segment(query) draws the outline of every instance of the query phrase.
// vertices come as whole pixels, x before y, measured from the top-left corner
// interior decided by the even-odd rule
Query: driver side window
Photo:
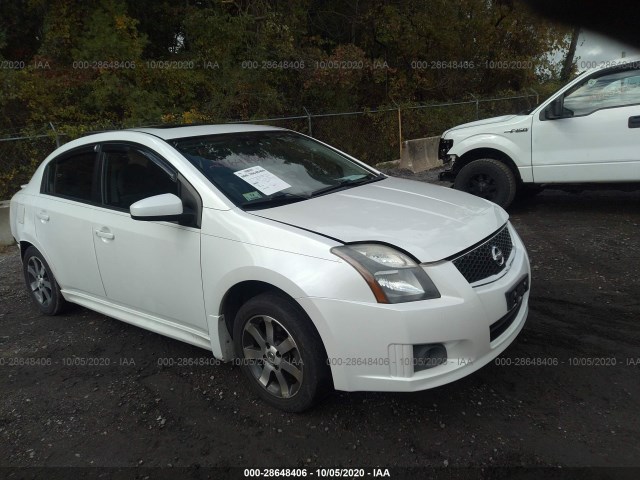
[[[564,96],[564,108],[573,112],[573,116],[583,116],[604,108],[621,107],[640,103],[640,69],[624,69],[612,73],[610,72],[603,75],[589,78],[577,86]]]

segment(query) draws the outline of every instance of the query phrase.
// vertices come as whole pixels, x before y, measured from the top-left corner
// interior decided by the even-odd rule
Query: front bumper
[[[439,142],[438,157],[442,162],[445,170],[439,173],[439,180],[444,181],[455,181],[455,175],[453,169],[456,160],[456,156],[452,155],[448,155],[448,152],[453,146],[454,141],[451,139],[445,139],[441,137]]]
[[[457,155],[451,155],[447,157],[446,161],[443,161],[444,169],[443,171],[439,173],[439,180],[444,181],[454,181],[456,176],[456,172],[454,171],[454,167],[457,159]]]
[[[510,325],[491,342],[491,326],[508,314],[505,294],[531,273],[525,248],[514,229],[509,225],[514,247],[509,266],[504,275],[491,283],[473,288],[450,261],[423,266],[442,294],[440,299],[388,305],[309,297],[297,299],[317,326],[326,349],[336,389],[350,391],[417,391],[435,387],[460,379],[490,362],[511,344],[523,327],[528,313],[529,290],[524,294],[519,309],[510,320]],[[447,362],[432,368],[415,372],[414,367],[413,345],[442,343],[447,351]]]

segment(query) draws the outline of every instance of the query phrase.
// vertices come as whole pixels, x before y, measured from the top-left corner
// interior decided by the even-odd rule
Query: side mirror
[[[130,205],[130,212],[131,216],[134,220],[147,221],[182,221],[184,216],[182,200],[173,194],[162,194],[143,199]]]
[[[554,100],[546,107],[545,112],[545,119],[559,119],[564,117],[564,98],[561,96]]]

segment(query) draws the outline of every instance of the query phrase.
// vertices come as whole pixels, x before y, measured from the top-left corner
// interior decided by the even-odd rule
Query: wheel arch
[[[21,261],[22,259],[23,262],[25,253],[29,247],[33,247],[37,249],[37,247],[32,243],[28,241],[23,240],[19,242]]]
[[[266,292],[276,293],[285,296],[294,302],[299,305],[292,296],[280,288],[268,282],[257,280],[245,280],[237,283],[230,287],[224,294],[220,303],[219,314],[223,316],[227,329],[231,336],[233,335],[233,326],[236,315],[241,306],[252,298]]]
[[[304,308],[293,296],[281,288],[271,283],[258,280],[246,280],[237,283],[230,287],[225,293],[222,298],[219,309],[219,315],[223,316],[226,327],[231,337],[233,337],[233,328],[236,315],[241,306],[253,298],[264,293],[271,293],[279,295],[289,300],[294,304],[306,315],[309,322],[312,327],[316,332],[322,341],[322,337],[318,329],[308,312]]]
[[[498,149],[486,147],[479,147],[481,148],[476,148],[469,151],[460,156],[455,163],[455,174],[457,175],[462,168],[475,160],[486,158],[494,159],[503,163],[508,166],[514,175],[518,184],[522,183],[522,178],[520,172],[512,158],[504,152]]]
[[[48,254],[42,246],[34,239],[27,238],[19,241],[21,260],[24,261],[24,257],[27,250],[31,247],[35,248],[39,253],[43,256],[57,281],[59,282],[59,278],[55,267]]]

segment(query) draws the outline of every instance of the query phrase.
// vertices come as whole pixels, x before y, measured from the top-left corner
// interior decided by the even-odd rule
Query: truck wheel
[[[494,159],[478,159],[471,162],[463,167],[457,175],[454,184],[454,188],[475,195],[493,202],[499,205],[503,208],[507,208],[512,202],[516,193],[516,182],[514,174],[506,164]]]

